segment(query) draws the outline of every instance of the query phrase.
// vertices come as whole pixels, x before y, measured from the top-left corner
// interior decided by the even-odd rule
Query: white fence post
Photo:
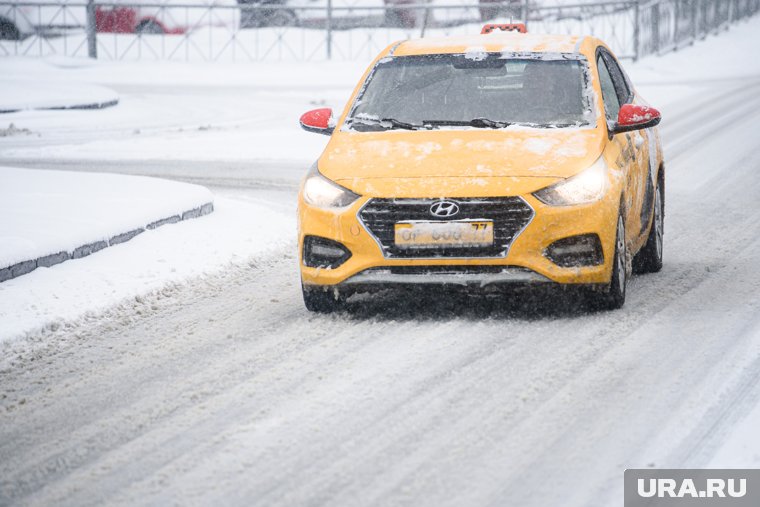
[[[634,24],[633,39],[634,51],[633,60],[636,61],[640,58],[640,41],[641,21],[640,4],[640,0],[636,0],[634,7]]]
[[[327,0],[327,6],[326,29],[326,47],[327,59],[331,61],[332,55],[332,17],[333,11],[332,4],[332,0]]]

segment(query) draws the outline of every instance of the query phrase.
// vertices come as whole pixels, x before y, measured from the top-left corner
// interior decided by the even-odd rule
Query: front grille
[[[448,218],[438,218],[430,213],[430,205],[442,199],[371,199],[361,210],[358,217],[379,242],[385,256],[389,258],[448,258],[483,257],[504,257],[516,235],[529,223],[533,215],[533,209],[520,197],[498,197],[496,198],[453,198],[445,200],[457,202],[461,211],[455,216]],[[466,219],[475,220],[492,220],[494,224],[494,244],[489,247],[442,247],[408,249],[398,248],[395,244],[395,232],[394,225],[398,222],[412,220],[435,221],[453,221]]]

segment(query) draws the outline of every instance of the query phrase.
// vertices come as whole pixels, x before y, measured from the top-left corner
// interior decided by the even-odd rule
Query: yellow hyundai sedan
[[[614,309],[623,306],[630,272],[656,272],[662,268],[664,206],[664,165],[658,130],[661,115],[640,97],[608,46],[594,37],[545,36],[503,31],[497,25],[481,35],[413,40],[393,44],[380,53],[364,75],[343,112],[335,117],[330,109],[311,110],[301,117],[302,128],[331,136],[327,147],[302,180],[298,212],[300,269],[305,307],[314,312],[332,312],[352,293],[409,285],[459,286],[487,290],[507,285],[554,284],[584,286],[599,308]]]

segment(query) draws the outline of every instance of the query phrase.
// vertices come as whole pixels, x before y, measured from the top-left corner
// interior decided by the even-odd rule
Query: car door
[[[640,235],[641,228],[642,200],[644,196],[646,185],[646,173],[642,168],[641,162],[646,159],[642,152],[647,143],[640,132],[628,132],[614,135],[610,143],[616,165],[625,173],[625,218],[627,234],[630,241]],[[601,46],[597,52],[597,67],[607,123],[610,128],[616,123],[621,105],[632,101],[633,97],[622,72],[612,56]]]
[[[653,209],[656,173],[656,137],[653,129],[631,131],[626,135],[632,146],[634,158],[633,162],[635,175],[633,181],[636,199],[635,205],[638,228],[633,229],[643,236],[650,221]],[[635,98],[632,88],[619,63],[610,52],[602,49],[601,53],[607,64],[621,104],[634,102]]]

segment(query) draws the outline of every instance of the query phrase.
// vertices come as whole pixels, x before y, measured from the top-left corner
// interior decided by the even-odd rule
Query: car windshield
[[[582,55],[534,53],[521,55],[497,53],[467,53],[384,58],[376,65],[354,105],[346,123],[346,128],[361,131],[452,127],[503,128],[513,124],[555,128],[591,125],[593,121],[591,94],[588,88],[588,65]]]

